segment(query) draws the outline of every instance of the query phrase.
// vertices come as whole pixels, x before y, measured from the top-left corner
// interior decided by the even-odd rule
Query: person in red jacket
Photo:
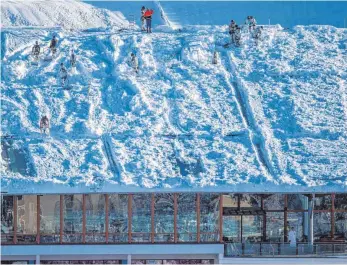
[[[152,20],[152,16],[154,12],[152,9],[149,9],[147,8],[144,14],[144,18],[146,19],[146,25],[147,33],[151,33],[152,32],[151,27]]]

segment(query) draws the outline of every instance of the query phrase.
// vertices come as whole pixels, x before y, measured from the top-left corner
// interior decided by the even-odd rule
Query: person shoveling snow
[[[32,51],[33,61],[34,59],[33,63],[37,64],[39,59],[40,51],[40,47],[38,43],[38,42],[37,40],[34,46],[33,45]]]

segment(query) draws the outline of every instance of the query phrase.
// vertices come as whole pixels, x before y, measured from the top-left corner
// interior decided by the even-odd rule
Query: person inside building
[[[233,20],[231,20],[231,22],[229,26],[229,32],[231,39],[231,43],[235,43],[235,34],[237,26],[236,22]]]
[[[131,53],[131,64],[136,73],[138,73],[138,67],[139,69],[138,64],[138,59],[134,53]]]
[[[141,29],[142,31],[146,31],[145,22],[146,22],[145,19],[144,15],[146,10],[145,6],[142,6],[141,11]]]
[[[49,120],[47,116],[45,115],[41,118],[40,123],[40,129],[41,133],[43,133],[48,134],[49,132]]]
[[[33,55],[35,60],[37,61],[39,58],[40,51],[40,47],[38,43],[38,41],[36,41],[35,44],[32,49],[32,55]]]
[[[292,228],[291,226],[291,229],[289,233],[288,232],[288,237],[290,244],[291,247],[296,247],[296,233],[293,226]]]
[[[53,35],[53,37],[50,43],[50,46],[49,47],[51,50],[52,55],[55,55],[57,48],[56,50],[57,42],[58,42],[55,35]]]
[[[152,16],[154,12],[152,9],[149,9],[147,8],[144,14],[144,17],[146,21],[146,29],[147,33],[152,33],[152,27],[151,29],[152,23]]]

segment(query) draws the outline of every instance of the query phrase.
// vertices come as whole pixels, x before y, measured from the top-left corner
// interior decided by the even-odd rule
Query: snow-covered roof
[[[51,61],[44,61],[52,30],[47,28],[33,29],[10,28],[2,31],[2,77],[1,89],[2,141],[1,183],[4,191],[15,193],[177,191],[280,192],[347,192],[347,107],[346,103],[347,57],[346,46],[347,30],[326,26],[297,27],[287,30],[277,26],[265,27],[260,44],[256,46],[249,33],[244,33],[241,48],[230,47],[226,49],[221,46],[229,40],[226,26],[192,26],[179,32],[155,32],[149,35],[134,31],[121,32],[105,30],[78,32],[54,29],[58,36],[58,55]],[[38,39],[44,51],[38,66],[31,65],[31,46]],[[63,90],[58,75],[60,63],[64,63],[69,69],[69,86]],[[38,124],[42,115],[47,115],[51,123],[50,136],[41,135]],[[139,58],[139,74],[135,73],[129,61],[131,51]],[[69,65],[69,55],[72,48],[77,56],[77,67],[73,70]],[[211,64],[214,51],[218,53],[218,65]]]

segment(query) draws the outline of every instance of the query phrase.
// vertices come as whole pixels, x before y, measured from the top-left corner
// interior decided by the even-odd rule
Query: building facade
[[[3,194],[1,200],[1,237],[3,262],[23,261],[29,263],[38,262],[47,264],[62,263],[84,263],[88,262],[101,263],[200,263],[208,264],[215,263],[226,257],[268,256],[287,255],[313,255],[346,253],[347,227],[347,194],[253,194],[191,193],[167,193],[47,194],[15,195]],[[294,246],[290,246],[288,234],[291,229],[295,231],[297,241]]]

